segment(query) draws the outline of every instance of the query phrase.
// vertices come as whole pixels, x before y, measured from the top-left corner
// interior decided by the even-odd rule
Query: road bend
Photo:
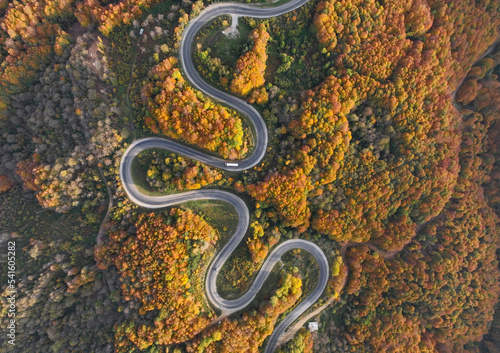
[[[284,253],[294,249],[301,249],[310,253],[319,264],[319,279],[316,288],[273,330],[264,353],[272,353],[286,329],[321,296],[327,284],[329,275],[329,266],[326,256],[320,248],[312,242],[300,239],[294,239],[283,242],[270,253],[261,268],[250,288],[239,298],[232,300],[223,299],[217,291],[216,279],[222,267],[244,237],[249,225],[249,211],[244,201],[234,194],[223,190],[209,189],[191,191],[161,196],[152,196],[141,193],[133,181],[132,172],[132,162],[139,153],[148,149],[163,149],[227,171],[242,171],[253,167],[261,161],[265,154],[268,142],[267,126],[261,116],[251,105],[240,99],[218,90],[204,81],[196,70],[192,58],[192,50],[193,42],[199,30],[216,17],[225,14],[261,18],[268,18],[281,15],[294,10],[305,4],[309,0],[293,0],[285,4],[271,8],[233,3],[223,3],[211,5],[190,21],[183,34],[179,54],[184,74],[194,87],[216,100],[226,104],[239,112],[251,122],[256,140],[253,152],[249,157],[238,161],[226,161],[168,139],[157,137],[152,137],[135,140],[127,149],[122,157],[120,168],[120,175],[123,186],[129,198],[138,205],[150,209],[157,209],[197,200],[219,200],[232,204],[238,215],[238,226],[228,242],[217,254],[208,269],[205,281],[207,296],[211,303],[222,311],[222,317],[243,309],[252,302],[275,265]],[[225,164],[231,162],[231,167]]]

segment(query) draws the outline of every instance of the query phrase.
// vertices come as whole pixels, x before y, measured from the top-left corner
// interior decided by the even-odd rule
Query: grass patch
[[[222,267],[216,281],[218,293],[224,298],[231,300],[239,297],[248,289],[258,273],[258,271],[254,269],[255,264],[252,262],[249,250],[246,244],[247,237],[245,236],[238,247],[232,253]],[[237,285],[236,286],[234,281],[242,279],[244,280]]]
[[[214,22],[198,33],[197,40],[193,43],[194,47],[193,53],[197,52],[196,46],[198,43],[202,45],[202,50],[210,49],[210,56],[220,58],[223,64],[234,68],[238,59],[246,47],[250,44],[249,36],[253,28],[239,18],[237,27],[239,35],[234,38],[228,38],[225,34],[221,33],[223,29],[222,25],[218,25],[219,22]],[[230,23],[231,19],[227,22]]]
[[[294,272],[297,271],[302,279],[302,290],[303,292],[302,297],[308,296],[314,290],[318,283],[319,277],[319,267],[317,261],[308,251],[298,249],[290,251],[283,255],[282,260],[286,268],[290,269]]]
[[[264,302],[270,299],[274,295],[276,291],[279,287],[278,284],[281,278],[281,274],[282,270],[286,268],[286,264],[282,260],[281,262],[277,262],[269,274],[269,275],[254,299],[243,311],[247,311],[250,309],[256,309]],[[257,270],[256,274],[259,272]]]
[[[279,54],[274,46],[268,46],[267,50],[268,56],[266,63],[266,67],[265,76],[266,82],[271,82],[269,83],[275,84],[275,77],[277,69],[281,66],[281,61],[279,55]]]
[[[220,234],[219,248],[222,248],[234,233],[238,225],[238,216],[234,208],[229,204],[225,202],[217,200],[200,200],[196,201],[190,201],[183,204],[183,206],[192,210],[203,217],[210,225],[218,229]]]

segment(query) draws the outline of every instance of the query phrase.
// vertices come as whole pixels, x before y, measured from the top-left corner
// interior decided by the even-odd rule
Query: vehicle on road
[[[125,192],[133,202],[140,206],[154,209],[168,207],[189,201],[202,200],[220,200],[233,206],[238,214],[238,226],[228,242],[220,251],[221,256],[216,262],[223,265],[245,237],[250,221],[250,213],[244,201],[236,195],[227,191],[215,189],[195,190],[171,195],[157,196],[142,194],[135,184],[132,175],[132,160],[140,151],[152,148],[160,148],[192,158],[214,166],[221,166],[220,159],[211,156],[172,141],[156,137],[147,137],[133,142],[123,154],[120,166],[120,175]],[[254,109],[248,109],[244,102],[214,88],[204,81],[196,72],[196,68],[193,62],[191,49],[197,33],[206,23],[222,14],[228,13],[259,18],[268,18],[278,16],[298,8],[310,0],[290,0],[290,2],[272,9],[240,4],[215,4],[207,8],[193,21],[184,30],[179,53],[181,63],[185,74],[193,86],[215,99],[247,114],[248,121],[254,126],[256,142],[254,151],[240,167],[238,162],[224,162],[225,167],[238,167],[233,170],[247,170],[257,165],[265,155],[268,144],[268,136],[266,124],[261,115]],[[213,264],[205,279],[205,286],[207,298],[211,304],[220,309],[224,316],[241,310],[254,300],[275,264],[285,252],[300,248],[311,253],[318,263],[320,270],[319,280],[313,292],[299,305],[286,316],[271,334],[264,353],[273,353],[286,328],[294,321],[321,296],[328,282],[329,274],[328,260],[322,250],[312,242],[301,239],[292,239],[283,243],[273,250],[259,272],[250,289],[237,299],[228,300],[221,297],[217,291],[217,279],[219,267]]]

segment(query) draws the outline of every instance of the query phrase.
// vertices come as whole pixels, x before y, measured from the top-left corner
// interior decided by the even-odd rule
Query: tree
[[[231,91],[242,96],[247,96],[251,91],[264,85],[265,81],[264,74],[265,74],[267,57],[266,50],[267,43],[270,37],[263,23],[260,26],[252,31],[251,35],[254,45],[250,51],[240,57],[237,62],[233,79],[231,83]],[[262,97],[261,99],[262,103],[264,100]]]

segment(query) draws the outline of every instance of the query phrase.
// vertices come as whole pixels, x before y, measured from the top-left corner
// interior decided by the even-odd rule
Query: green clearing
[[[238,216],[234,208],[229,204],[225,202],[217,200],[200,200],[196,201],[190,201],[182,204],[182,206],[190,209],[200,215],[212,226],[219,230],[220,238],[218,247],[221,249],[234,233],[238,225]]]
[[[253,308],[258,309],[261,304],[266,301],[270,299],[275,293],[278,288],[278,284],[281,278],[281,272],[285,269],[287,269],[287,264],[283,261],[276,263],[269,275],[254,299],[243,311],[248,311]],[[252,278],[252,284],[254,279]],[[257,270],[256,274],[259,272]]]
[[[218,293],[225,299],[236,299],[242,295],[253,281],[256,276],[258,271],[252,269],[253,264],[250,253],[246,244],[247,238],[246,236],[237,248],[233,252],[222,267],[216,280]],[[245,277],[242,283],[237,286],[232,285],[234,280],[241,279],[241,277]],[[251,275],[246,278],[249,272]]]
[[[197,39],[193,44],[195,50],[198,43],[202,44],[202,50],[210,49],[210,53],[212,57],[220,58],[223,64],[234,68],[238,59],[249,42],[249,36],[253,28],[240,18],[237,27],[239,34],[234,38],[229,38],[224,34],[222,32],[223,28],[220,21],[213,22],[207,27],[199,32]],[[230,17],[224,16],[229,24],[231,21]],[[192,51],[196,53],[196,50]]]

